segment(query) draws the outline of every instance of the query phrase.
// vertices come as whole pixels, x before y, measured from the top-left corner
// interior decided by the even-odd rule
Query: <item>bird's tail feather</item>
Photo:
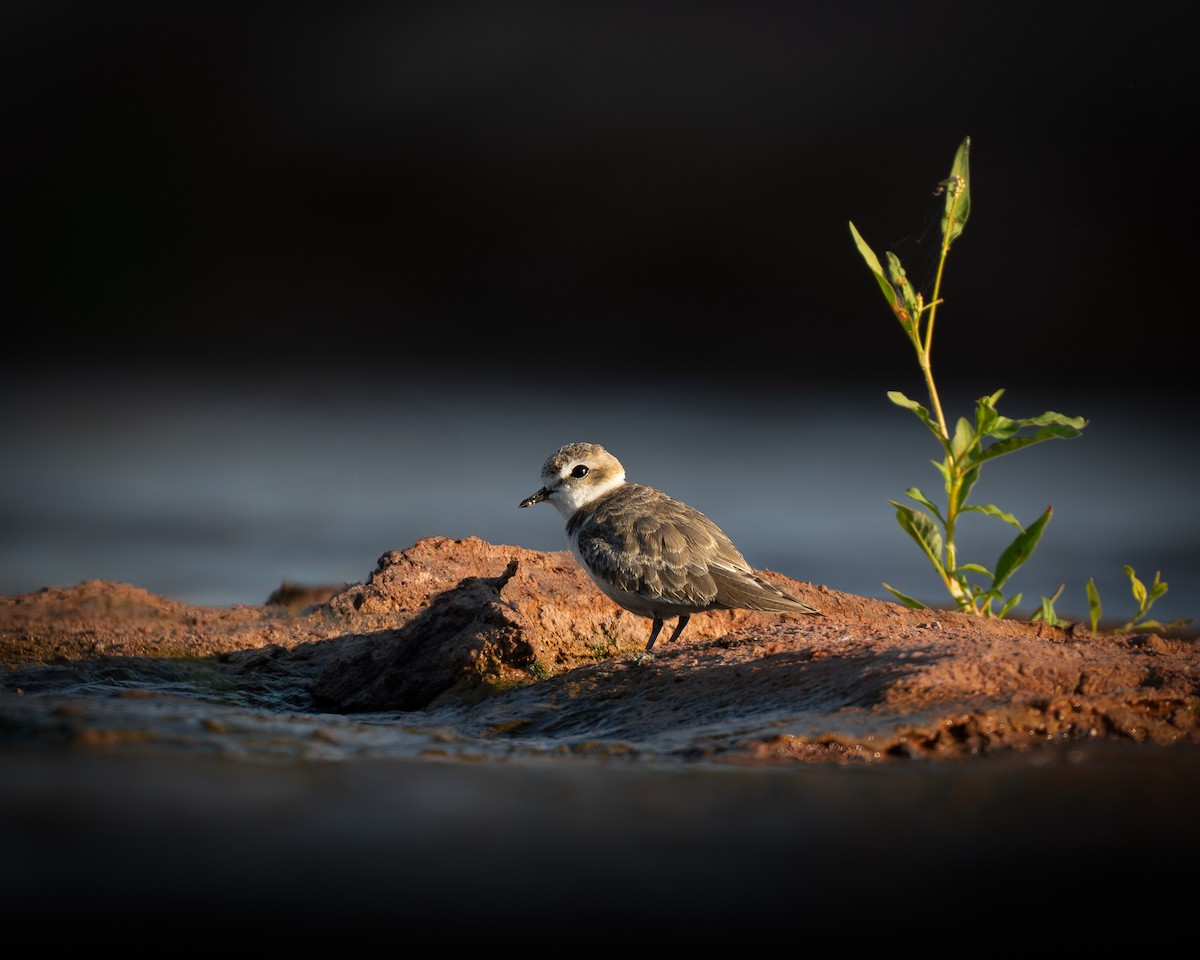
[[[799,613],[822,616],[820,611],[785,593],[757,575],[740,574],[733,571],[711,570],[718,587],[717,601],[728,608],[781,613]]]

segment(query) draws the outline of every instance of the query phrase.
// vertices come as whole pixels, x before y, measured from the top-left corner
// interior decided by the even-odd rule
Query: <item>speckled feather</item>
[[[566,535],[576,556],[600,589],[620,606],[654,621],[647,651],[652,647],[665,618],[680,617],[671,639],[679,637],[691,614],[711,610],[734,609],[819,615],[819,611],[786,594],[758,576],[724,532],[704,514],[654,488],[624,481],[625,472],[618,460],[597,444],[568,443],[548,459],[542,468],[543,487],[521,503],[522,508],[548,499],[567,520]]]
[[[704,514],[656,489],[644,485],[627,483],[578,511],[566,527],[582,562],[598,582],[635,597],[627,602],[630,609],[645,607],[645,615],[673,616],[713,609],[747,609],[796,613],[802,606],[759,578],[727,536]]]

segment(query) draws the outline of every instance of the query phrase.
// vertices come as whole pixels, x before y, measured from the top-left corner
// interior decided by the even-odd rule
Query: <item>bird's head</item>
[[[564,518],[569,518],[581,508],[625,482],[625,471],[620,462],[601,446],[593,443],[578,442],[564,445],[544,462],[541,472],[542,487],[519,503],[519,507],[527,507],[545,501],[552,503]]]

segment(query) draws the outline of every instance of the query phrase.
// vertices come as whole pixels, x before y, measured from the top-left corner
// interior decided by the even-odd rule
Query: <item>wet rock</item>
[[[207,698],[326,713],[405,712],[463,711],[438,720],[462,743],[517,744],[524,737],[590,751],[728,759],[754,763],[867,762],[900,756],[970,757],[1077,740],[1112,740],[1135,744],[1200,744],[1200,664],[1194,635],[1104,633],[906,607],[762,573],[825,614],[821,619],[740,612],[696,614],[680,642],[658,644],[652,658],[643,655],[650,625],[604,598],[567,551],[545,553],[478,540],[434,537],[383,555],[369,577],[315,605],[207,608],[174,603],[127,584],[92,582],[0,600],[0,690],[108,690],[144,675],[162,689],[191,684]]]
[[[505,687],[531,682],[536,656],[522,626],[520,614],[503,599],[501,592],[517,570],[518,561],[513,559],[497,577],[469,576],[450,588],[433,595],[423,610],[400,628],[348,636],[332,642],[342,645],[346,653],[330,658],[313,684],[312,693],[319,708],[342,712],[416,710],[430,706],[445,694],[453,693],[458,701],[476,700]],[[388,593],[382,588],[374,593],[378,597]]]

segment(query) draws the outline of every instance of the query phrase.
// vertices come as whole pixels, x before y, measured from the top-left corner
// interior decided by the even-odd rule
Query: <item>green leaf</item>
[[[1040,426],[1055,425],[1072,429],[1062,431],[1061,436],[1076,436],[1088,425],[1087,418],[1067,416],[1053,411],[1048,411],[1036,417],[1023,419],[1018,422],[1023,426]]]
[[[887,281],[881,264],[877,256],[861,236],[851,220],[849,227],[855,243],[861,255],[868,266],[884,283],[894,296],[895,291],[891,289],[891,285]]]
[[[927,408],[909,398],[899,391],[888,391],[887,396],[889,400],[898,406],[908,409],[915,413],[937,437],[941,439],[940,427],[931,416]]]
[[[1086,585],[1086,590],[1089,606],[1090,623],[1092,632],[1096,632],[1102,613],[1102,607],[1099,595],[1093,579],[1089,578]]]
[[[1157,570],[1155,576],[1151,589],[1149,602],[1148,606],[1152,604],[1168,591],[1168,585],[1164,582],[1160,582],[1160,574]]]
[[[928,515],[893,500],[888,500],[896,509],[896,516],[900,525],[919,546],[938,572],[944,576],[945,570],[941,558],[943,550],[943,542],[939,528]]]
[[[993,505],[989,504],[985,505],[974,505],[964,506],[961,510],[978,512],[995,517],[1015,527],[1020,530],[1024,529],[1022,525],[1014,515],[1008,512],[1004,511]]]
[[[1069,623],[1059,618],[1055,611],[1055,602],[1059,599],[1066,585],[1062,583],[1057,591],[1050,598],[1042,597],[1040,609],[1030,617],[1030,622],[1042,621],[1057,627],[1068,627]]]
[[[1003,604],[998,614],[998,617],[1003,618],[1021,601],[1023,594],[1017,594]]]
[[[905,316],[900,316],[901,322],[911,337],[915,337],[915,322],[919,319],[922,306],[914,289],[910,283],[898,257],[889,250],[886,254],[888,261],[888,271],[891,282],[903,302],[905,309]]]
[[[1055,424],[1055,425],[1044,426],[1031,436],[1014,436],[1007,439],[999,440],[980,451],[976,458],[977,462],[981,464],[985,462],[1014,451],[1046,440],[1060,438],[1073,438],[1079,436],[1082,431],[1073,427]]]
[[[1087,425],[1088,421],[1082,417],[1070,417],[1052,411],[1048,411],[1038,416],[1028,418],[1004,419],[1018,429],[1028,429],[1038,427],[1048,428],[1048,432],[1060,437],[1067,438],[1078,436]]]
[[[979,564],[973,562],[969,562],[958,566],[955,571],[956,575],[963,572],[973,572],[981,574],[992,580],[992,573],[986,568]]]
[[[1136,577],[1134,569],[1130,565],[1125,565],[1124,570],[1131,582],[1131,589],[1134,597],[1138,604],[1140,612],[1146,609],[1147,592],[1144,584]]]
[[[949,179],[940,184],[946,188],[946,200],[941,229],[946,247],[954,242],[962,232],[970,212],[969,136],[961,143],[956,153]]]
[[[981,398],[977,401],[976,410],[976,432],[979,437],[993,435],[994,427],[998,420],[1002,419],[991,401],[992,398]]]
[[[971,508],[965,504],[979,477],[978,467],[973,467],[961,475],[953,508],[948,508],[948,512],[955,513]],[[949,497],[949,487],[947,491]]]
[[[943,526],[946,524],[937,505],[932,502],[916,487],[911,487],[906,490],[906,495],[915,501],[928,508]]]
[[[1154,628],[1169,629],[1158,621],[1142,619],[1157,600],[1168,591],[1168,584],[1161,580],[1161,571],[1156,571],[1151,587],[1148,593],[1144,585],[1136,576],[1132,567],[1125,565],[1124,569],[1131,582],[1131,587],[1134,597],[1138,604],[1138,612],[1136,616],[1124,625],[1124,629],[1143,628]],[[1174,621],[1171,626],[1178,625],[1181,621]]]
[[[874,276],[886,301],[899,319],[900,313],[896,291],[889,281],[877,256],[861,236],[851,221],[849,227],[858,250]],[[900,317],[902,324],[906,322]]]
[[[1046,511],[1027,529],[1020,533],[1005,550],[997,562],[993,587],[998,588],[1027,560],[1034,550],[1053,511],[1049,506]]]
[[[901,603],[910,608],[915,609],[927,609],[927,606],[923,603],[902,593],[884,582],[882,586],[897,598]]]
[[[917,412],[924,417],[928,418],[928,411],[917,402],[912,400],[900,391],[888,391],[887,396],[894,404]]]
[[[1033,418],[1015,419],[1000,415],[994,406],[1005,391],[1001,389],[989,397],[978,398],[976,409],[976,433],[979,438],[994,437],[998,442],[978,451],[973,458],[980,463],[1044,440],[1058,438],[1073,438],[1079,436],[1088,421],[1081,417],[1069,417],[1050,410]],[[1019,432],[1028,429],[1036,430],[1032,436],[1016,437]]]
[[[980,429],[981,436],[985,436],[1000,440],[1005,440],[1017,434],[1022,429],[1019,421],[997,414],[988,424],[986,429]]]
[[[971,424],[964,418],[960,417],[957,421],[955,431],[950,446],[951,451],[955,458],[959,458],[975,444],[977,436]]]

